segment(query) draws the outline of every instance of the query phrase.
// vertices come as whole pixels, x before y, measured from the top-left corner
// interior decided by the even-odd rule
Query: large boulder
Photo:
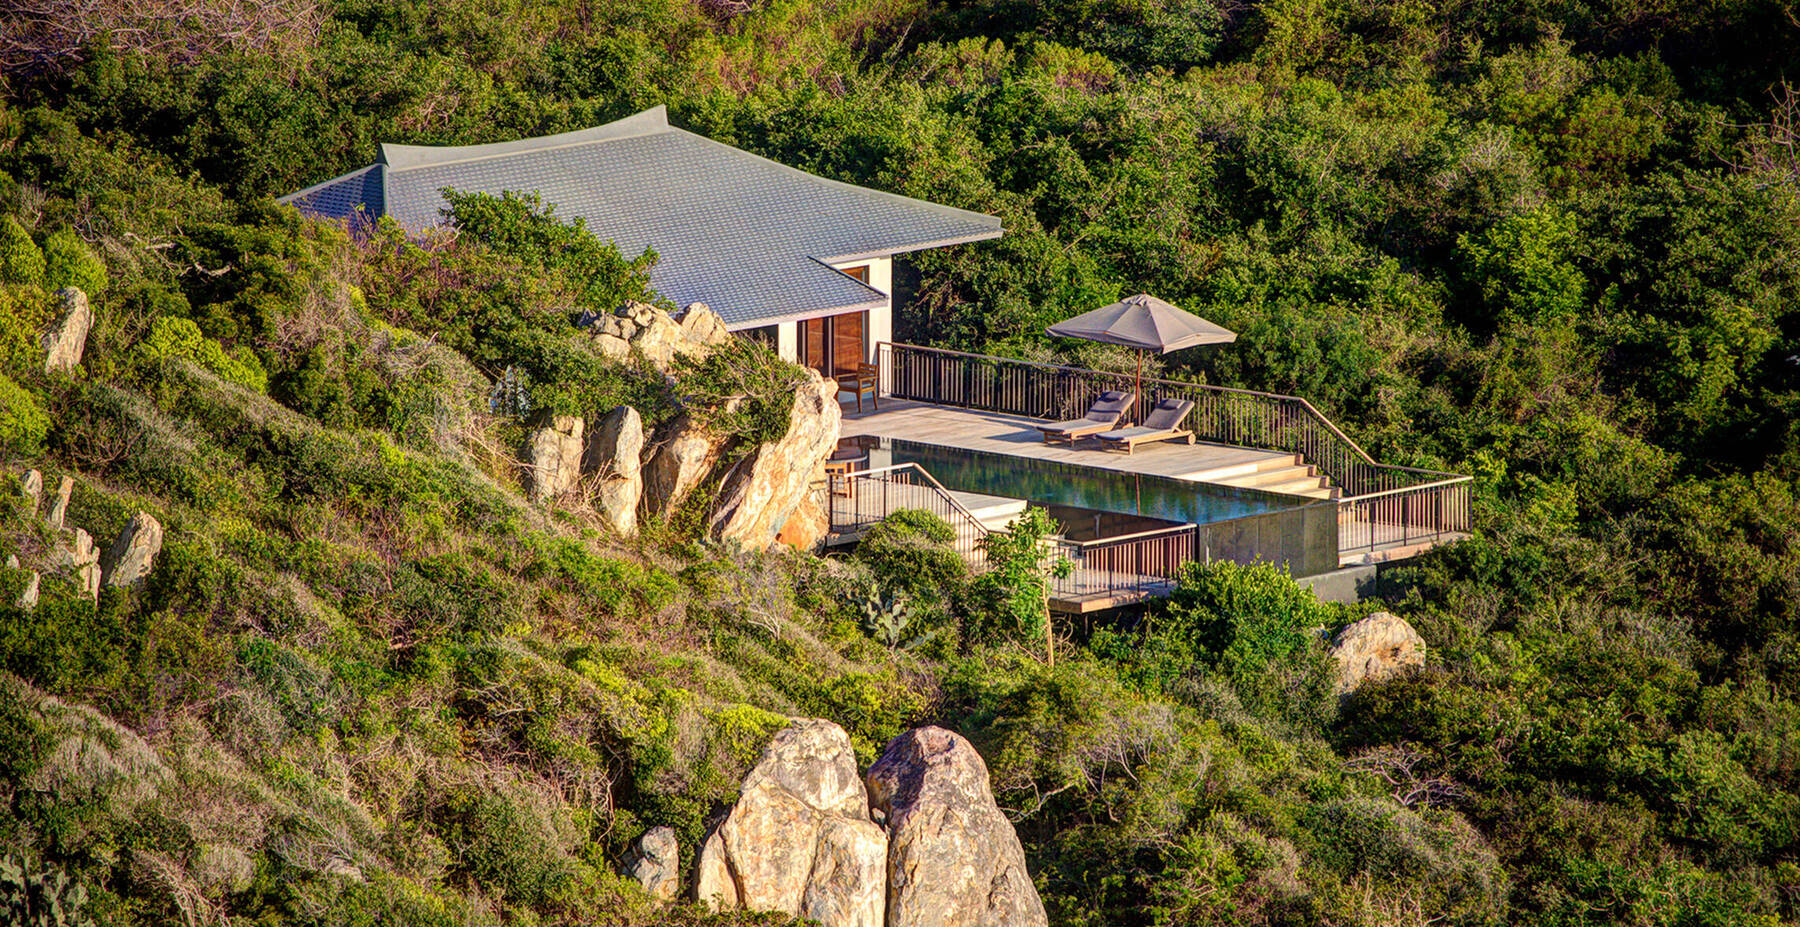
[[[594,501],[597,512],[612,528],[623,534],[635,532],[643,485],[641,461],[645,440],[641,415],[632,406],[619,406],[603,417],[589,438],[583,465],[584,472],[599,474],[599,482]]]
[[[811,380],[796,391],[788,431],[781,438],[758,447],[744,464],[738,466],[722,491],[713,517],[718,538],[761,549],[773,543],[810,496],[825,459],[838,444],[842,413],[836,401],[836,383],[812,373]],[[795,533],[823,533],[823,527],[811,532],[796,528]]]
[[[532,433],[528,448],[529,486],[532,499],[538,502],[550,501],[569,489],[580,478],[583,453],[583,419],[578,416],[554,416],[550,421]]]
[[[868,800],[847,734],[836,725],[824,720],[797,720],[776,735],[746,779],[737,802],[703,847],[698,863],[696,897],[719,908],[778,912],[817,920],[826,927],[882,927],[888,853],[882,829],[870,819]]]
[[[45,353],[44,371],[49,372],[71,370],[80,363],[85,347],[85,341],[92,325],[93,317],[87,294],[75,287],[64,287],[58,294],[63,306],[63,313],[56,326],[42,337],[41,346]]]
[[[678,509],[687,496],[716,466],[729,441],[729,436],[716,434],[690,415],[683,414],[662,429],[655,449],[643,471],[642,513],[646,516],[666,517]]]
[[[1382,680],[1423,667],[1425,660],[1425,644],[1421,636],[1405,621],[1389,612],[1376,612],[1344,628],[1333,639],[1330,650],[1339,668],[1334,690],[1341,696],[1349,695],[1368,682]]]
[[[679,845],[675,832],[667,826],[658,826],[646,831],[633,846],[625,867],[625,874],[634,880],[651,896],[660,900],[672,900],[679,892]]]
[[[872,805],[886,814],[889,837],[886,927],[1032,927],[1047,924],[1047,915],[1026,869],[1023,852],[1014,829],[994,803],[984,761],[965,738],[939,727],[923,727],[908,732],[890,742],[866,777]]]
[[[102,570],[105,586],[127,587],[147,575],[153,567],[155,558],[160,552],[163,539],[163,528],[155,518],[147,513],[138,512],[122,531],[107,554]]]

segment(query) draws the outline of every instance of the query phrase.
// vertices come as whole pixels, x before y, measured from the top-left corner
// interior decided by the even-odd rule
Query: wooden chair
[[[856,397],[857,413],[863,412],[862,401],[865,393],[870,397],[872,407],[878,411],[878,394],[879,366],[874,364],[859,363],[855,374],[843,374],[836,377],[840,392],[847,391],[854,393]]]

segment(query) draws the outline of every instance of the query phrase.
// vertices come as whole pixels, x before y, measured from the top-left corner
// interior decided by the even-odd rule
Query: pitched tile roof
[[[563,217],[583,217],[596,236],[614,241],[627,256],[652,247],[660,256],[651,278],[656,289],[679,304],[706,302],[734,328],[878,306],[885,296],[826,264],[1000,237],[999,218],[817,177],[669,125],[662,106],[613,123],[558,135],[488,145],[433,147],[382,144],[378,163],[282,198],[303,211],[328,218],[347,218],[360,209],[371,215],[389,215],[408,228],[421,229],[442,223],[443,188],[469,192],[536,192]]]

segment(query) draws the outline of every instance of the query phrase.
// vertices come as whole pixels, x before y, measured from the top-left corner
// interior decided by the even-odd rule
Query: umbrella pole
[[[1138,352],[1134,389],[1134,425],[1141,424],[1143,417],[1139,412],[1143,401],[1141,393],[1142,373],[1142,367],[1144,356],[1144,350],[1140,348]]]

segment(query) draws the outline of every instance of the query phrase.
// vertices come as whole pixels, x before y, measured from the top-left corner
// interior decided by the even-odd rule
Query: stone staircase
[[[1305,462],[1302,456],[1297,454],[1272,456],[1259,460],[1222,466],[1185,475],[1184,478],[1216,484],[1323,500],[1338,499],[1342,493],[1316,467]]]

